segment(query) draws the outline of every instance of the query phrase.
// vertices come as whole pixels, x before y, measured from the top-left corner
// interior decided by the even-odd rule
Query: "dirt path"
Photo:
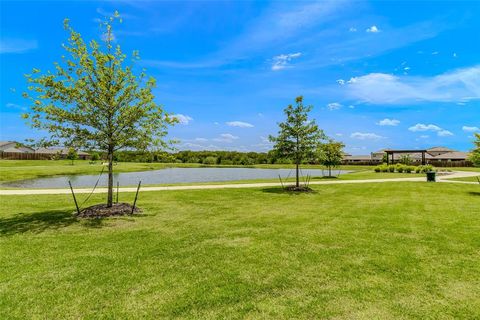
[[[269,183],[256,183],[234,184],[197,185],[167,186],[148,187],[148,186],[140,188],[142,192],[153,191],[186,190],[213,189],[229,189],[244,188],[267,187],[274,187],[282,185],[277,182],[271,182]],[[374,183],[397,182],[419,182],[427,180],[423,177],[413,177],[411,178],[374,179],[354,180],[341,180],[319,181],[311,182],[310,185],[348,184]],[[9,189],[7,190],[0,190],[0,195],[38,195],[47,194],[52,195],[69,194],[71,193],[70,189]],[[439,182],[478,184],[475,182],[453,181],[445,179],[480,176],[480,172],[458,171],[451,174],[437,177]],[[79,188],[74,190],[76,194],[81,194],[90,193],[92,189]],[[127,187],[125,188],[120,188],[118,192],[136,192],[136,187]],[[94,193],[106,193],[107,189],[102,187],[95,190]]]

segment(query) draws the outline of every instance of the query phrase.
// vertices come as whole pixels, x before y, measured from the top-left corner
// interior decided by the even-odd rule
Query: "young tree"
[[[99,156],[98,152],[92,152],[91,155],[91,161],[94,162],[98,161],[100,158],[100,154]]]
[[[469,158],[470,161],[476,166],[480,166],[480,133],[475,133],[475,137],[476,139],[474,142],[475,147],[471,152]]]
[[[72,147],[70,147],[66,156],[67,159],[70,160],[71,160],[71,164],[74,165],[74,160],[77,160],[78,158],[78,154],[74,148]]]
[[[138,53],[134,51],[131,63],[126,62],[126,56],[115,43],[112,26],[117,21],[122,22],[117,12],[103,23],[104,34],[100,42],[93,40],[87,45],[80,34],[70,27],[68,18],[64,22],[64,27],[70,34],[68,43],[63,45],[67,55],[62,57],[63,63],[55,63],[55,71],[41,74],[40,70],[34,69],[32,74],[26,76],[29,83],[30,94],[24,92],[24,96],[32,101],[31,112],[25,115],[32,127],[45,130],[50,134],[49,141],[55,144],[61,143],[71,147],[100,150],[106,153],[108,162],[108,189],[107,206],[111,208],[113,201],[113,170],[114,152],[123,149],[147,150],[167,147],[169,143],[162,139],[166,134],[167,126],[177,121],[164,112],[163,108],[155,102],[152,90],[156,84],[155,79],[151,77],[147,79],[143,71],[137,76],[134,72],[134,61],[138,59]]]
[[[284,110],[286,117],[285,122],[279,123],[279,132],[277,137],[269,136],[270,141],[274,143],[273,149],[279,158],[284,158],[291,159],[294,163],[296,167],[296,187],[299,188],[299,167],[304,161],[313,159],[318,148],[325,136],[322,130],[318,128],[314,120],[308,120],[308,113],[312,110],[313,106],[303,106],[303,97],[300,96],[295,99],[296,105],[288,105]]]
[[[329,172],[329,177],[331,177],[331,170],[336,167],[340,165],[343,159],[344,154],[343,153],[344,144],[340,142],[337,142],[333,140],[329,140],[327,143],[321,144],[318,151],[319,161],[322,165],[326,166]]]

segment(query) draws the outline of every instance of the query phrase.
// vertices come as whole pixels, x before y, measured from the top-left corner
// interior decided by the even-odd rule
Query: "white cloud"
[[[427,124],[429,125],[419,123],[409,128],[408,129],[408,130],[413,132],[424,131],[440,131],[443,129],[438,126],[431,124]]]
[[[475,126],[463,126],[462,129],[463,131],[468,132],[473,132],[480,131],[480,128]]]
[[[376,33],[380,32],[380,31],[376,25],[372,25],[372,26],[366,29],[366,32],[372,33]]]
[[[429,137],[429,135],[421,135],[420,138],[423,139],[428,139]]]
[[[333,110],[337,110],[341,108],[342,106],[343,105],[337,102],[335,102],[327,104],[327,108],[332,111]]]
[[[230,122],[226,122],[227,125],[232,127],[249,128],[253,127],[255,126],[251,124],[246,122],[238,121],[232,121]]]
[[[225,142],[230,143],[234,141],[235,140],[239,139],[239,137],[228,133],[223,133],[225,134],[219,134],[221,135],[217,138],[213,139],[214,141],[221,142]]]
[[[358,29],[354,27],[350,27],[349,30],[349,32],[356,32],[357,30]]]
[[[402,104],[412,102],[416,103],[421,102],[464,102],[476,99],[480,99],[480,65],[461,69],[431,77],[396,76],[391,74],[377,73],[371,73],[364,76],[356,77],[351,78],[344,87],[350,97],[369,103],[376,104]]]
[[[38,46],[38,42],[35,40],[15,39],[9,38],[5,38],[7,39],[0,39],[0,52],[1,54],[6,53],[23,53],[32,50],[36,49]]]
[[[343,79],[339,79],[335,81],[338,83],[338,84],[343,86],[345,84],[345,80]]]
[[[176,114],[172,116],[172,117],[177,119],[180,124],[184,125],[188,125],[190,121],[193,121],[193,118],[187,115],[180,114]]]
[[[390,119],[386,118],[382,120],[378,122],[377,121],[377,125],[384,126],[397,126],[400,122],[401,121],[394,119]]]
[[[378,140],[383,138],[385,138],[381,136],[374,133],[369,133],[355,132],[350,135],[350,137],[355,139],[362,140]]]
[[[296,53],[284,54],[283,54],[273,57],[273,61],[271,69],[274,71],[276,71],[289,67],[289,62],[293,59],[299,58],[302,54],[299,52]]]
[[[27,108],[23,106],[17,104],[11,103],[7,103],[5,106],[10,109],[15,109],[25,111],[27,110]]]
[[[453,133],[447,130],[440,130],[442,131],[438,131],[437,134],[438,136],[443,137],[449,136],[453,136]]]
[[[194,141],[201,142],[206,142],[209,140],[205,138],[197,137],[199,138],[195,138]]]
[[[430,124],[423,124],[419,123],[414,126],[411,127],[407,130],[414,132],[421,132],[430,131],[437,132],[437,135],[441,137],[453,136],[453,133],[440,127],[436,125]]]

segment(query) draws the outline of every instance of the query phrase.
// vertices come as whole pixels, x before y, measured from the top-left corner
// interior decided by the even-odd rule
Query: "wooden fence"
[[[56,159],[54,158],[66,159],[66,155],[64,154],[57,154],[59,155],[54,154],[32,153],[24,153],[10,152],[6,152],[0,151],[0,159],[11,160],[47,160]],[[79,154],[78,159],[82,160],[86,160],[90,158],[90,155],[80,155]]]

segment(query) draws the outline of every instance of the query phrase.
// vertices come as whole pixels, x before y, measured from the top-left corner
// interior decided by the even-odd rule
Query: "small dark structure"
[[[425,165],[426,163],[426,156],[427,150],[385,150],[385,152],[387,155],[387,164],[392,163],[394,163],[394,154],[408,154],[421,153],[422,157],[421,156],[421,161],[422,165]],[[391,161],[390,159],[391,156]]]

